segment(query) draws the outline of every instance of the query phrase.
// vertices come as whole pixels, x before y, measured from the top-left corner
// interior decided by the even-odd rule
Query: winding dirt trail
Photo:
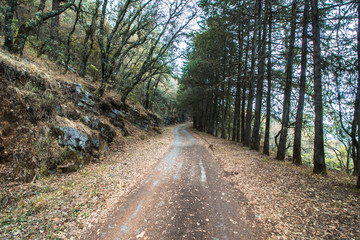
[[[245,209],[246,200],[241,192],[237,191],[226,181],[221,176],[221,172],[213,157],[205,147],[200,144],[187,129],[190,124],[184,124],[175,129],[173,146],[147,179],[136,191],[129,195],[125,202],[106,223],[101,225],[98,229],[90,234],[86,239],[146,239],[150,240],[195,239],[222,239],[226,240],[235,239],[263,239],[262,232],[256,226],[253,214]]]

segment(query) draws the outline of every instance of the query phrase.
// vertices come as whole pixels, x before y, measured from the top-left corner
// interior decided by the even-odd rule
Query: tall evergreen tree
[[[285,159],[287,140],[289,120],[290,109],[291,105],[291,91],[292,87],[293,69],[294,50],[295,46],[295,36],[296,26],[297,4],[297,0],[293,0],[291,10],[291,20],[290,37],[288,49],[288,53],[286,59],[286,75],[284,92],[283,109],[282,114],[281,129],[280,136],[279,145],[276,158],[279,160],[283,160]]]
[[[256,78],[255,73],[256,65],[255,67],[257,57],[258,39],[258,33],[260,30],[260,23],[259,18],[261,14],[261,6],[262,0],[255,0],[254,28],[252,40],[251,45],[252,43],[251,58],[250,74],[248,77],[249,81],[248,84],[249,88],[248,89],[248,93],[246,115],[245,139],[244,143],[245,145],[246,146],[250,146],[251,141],[251,137],[252,121],[254,93],[255,79]]]
[[[301,59],[301,68],[300,77],[299,92],[299,96],[297,110],[295,127],[293,151],[293,162],[298,165],[302,165],[301,152],[301,140],[303,119],[303,115],[305,100],[306,80],[307,58],[308,50],[307,52],[308,44],[308,35],[309,9],[309,0],[305,0],[304,3],[303,21],[302,28],[302,36]]]
[[[314,74],[314,95],[313,99],[315,111],[315,119],[314,123],[315,125],[314,148],[313,162],[314,164],[313,172],[319,174],[326,174],[325,155],[324,149],[323,122],[323,111],[322,94],[321,65],[321,49],[320,30],[320,26],[318,4],[318,0],[311,0],[311,10],[313,42],[314,47],[313,52]]]
[[[267,80],[266,111],[266,116],[265,131],[264,142],[263,153],[267,155],[271,154],[270,153],[270,133],[271,111],[271,96],[272,74],[272,66],[271,62],[272,52],[271,53],[272,47],[272,36],[271,38],[272,32],[272,0],[268,0],[269,4],[268,3],[269,19],[269,25],[268,38],[267,69]]]

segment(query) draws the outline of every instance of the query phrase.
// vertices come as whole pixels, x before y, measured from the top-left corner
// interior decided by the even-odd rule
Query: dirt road
[[[126,198],[124,203],[105,224],[103,224],[86,239],[141,239],[156,240],[189,239],[262,239],[261,232],[255,225],[253,214],[246,209],[246,201],[241,192],[237,191],[226,181],[221,176],[221,172],[209,150],[198,142],[187,129],[191,125],[185,124],[176,128],[174,132],[174,140],[172,148],[153,171],[144,184]]]

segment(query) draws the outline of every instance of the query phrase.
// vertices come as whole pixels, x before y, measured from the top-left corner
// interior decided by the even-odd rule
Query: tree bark
[[[246,134],[245,133],[246,119],[245,110],[246,112],[245,106],[246,108],[246,94],[248,86],[247,77],[248,66],[249,50],[249,40],[250,36],[249,32],[249,28],[248,27],[247,35],[248,37],[247,38],[246,54],[244,64],[245,64],[244,69],[244,75],[242,81],[242,93],[241,112],[241,142],[244,143],[245,143]]]
[[[358,77],[357,90],[355,103],[354,120],[356,119],[357,131],[358,138],[357,142],[352,145],[355,145],[356,147],[357,152],[356,157],[356,162],[355,160],[354,163],[354,171],[355,169],[355,162],[357,163],[356,169],[357,171],[358,178],[356,186],[359,190],[360,188],[360,143],[359,145],[360,137],[360,1],[358,0],[357,3],[358,24],[357,35],[357,67]]]
[[[80,70],[79,74],[81,77],[85,77],[87,65],[88,60],[91,54],[91,52],[93,48],[94,39],[94,34],[96,30],[96,21],[98,17],[98,10],[100,6],[100,2],[101,1],[97,0],[95,9],[91,19],[90,25],[88,29],[85,29],[85,36],[83,44],[83,48],[80,65]],[[88,43],[88,42],[90,39],[90,47]],[[83,27],[86,28],[86,26]]]
[[[286,76],[284,94],[284,99],[282,115],[281,130],[280,136],[279,145],[276,158],[279,160],[283,160],[285,159],[287,139],[289,120],[289,116],[291,104],[291,95],[292,83],[293,67],[294,49],[295,39],[296,21],[297,5],[296,0],[293,0],[292,5],[291,25],[290,34],[290,38],[288,50],[286,69]]]
[[[270,148],[269,144],[270,140],[270,132],[271,112],[271,98],[272,70],[272,65],[271,61],[272,51],[271,53],[272,46],[272,42],[271,44],[272,38],[271,39],[272,33],[272,0],[268,0],[269,2],[269,10],[268,8],[269,13],[269,17],[268,46],[268,52],[267,73],[267,86],[266,107],[266,118],[265,129],[264,144],[263,153],[267,155],[271,154],[270,153]]]
[[[258,14],[260,13],[261,0],[256,0],[255,5],[255,15],[254,30],[252,44],[253,44],[252,48],[251,59],[251,71],[249,79],[249,87],[248,100],[246,114],[246,124],[244,144],[246,146],[250,146],[251,136],[251,129],[253,104],[254,96],[255,74],[256,51],[258,46],[257,41],[257,37],[259,29],[258,29],[260,25],[259,22],[259,18]]]
[[[311,5],[312,9],[311,13],[312,21],[312,28],[314,49],[313,50],[314,74],[314,99],[313,99],[315,107],[315,126],[314,149],[314,154],[313,159],[314,165],[313,172],[316,174],[326,174],[325,155],[324,150],[323,127],[323,115],[322,92],[321,67],[321,61],[320,32],[319,17],[318,4],[318,0],[311,0]]]
[[[68,69],[71,57],[70,49],[71,47],[71,39],[74,32],[75,32],[78,21],[79,21],[82,4],[82,0],[79,0],[78,7],[77,5],[75,20],[72,29],[68,35],[66,49],[66,58],[64,66],[65,72],[66,73]]]
[[[299,95],[294,133],[293,157],[293,162],[297,165],[302,165],[301,150],[302,131],[303,117],[303,113],[305,101],[306,80],[307,58],[308,50],[307,52],[308,42],[308,35],[309,9],[309,0],[304,0],[304,7],[302,33],[301,63],[300,81],[299,86]]]
[[[221,128],[221,138],[225,139],[226,137],[226,119],[227,103],[227,99],[226,80],[226,72],[227,60],[225,48],[223,50],[224,55],[223,58],[224,66],[223,64],[222,77],[222,81],[221,85],[222,91],[222,101],[221,108],[222,106],[221,117],[221,123],[222,121]],[[225,47],[225,42],[224,45]]]
[[[8,5],[6,8],[4,18],[4,30],[3,28],[4,34],[4,43],[3,48],[8,51],[11,51],[13,44],[13,27],[12,29],[13,19],[14,15],[17,4],[17,0],[7,0]]]
[[[239,23],[238,26],[239,27],[238,32],[238,42],[239,46],[238,51],[238,58],[237,71],[236,92],[234,110],[233,131],[232,140],[235,141],[239,142],[240,138],[240,116],[241,96],[241,80],[242,66],[243,50],[244,52],[243,45],[244,29],[244,25]]]
[[[257,84],[257,89],[255,109],[254,125],[252,134],[251,143],[251,148],[255,150],[259,151],[260,143],[260,136],[261,112],[262,107],[263,89],[264,80],[265,66],[265,62],[266,40],[267,33],[268,17],[268,0],[265,0],[265,12],[263,20],[263,26],[262,39],[259,31],[259,58]],[[259,15],[260,17],[260,12]]]
[[[151,79],[150,77],[146,85],[145,101],[145,104],[144,105],[146,110],[149,110],[150,104],[150,89],[151,83]]]
[[[56,61],[58,57],[59,37],[59,28],[60,22],[59,15],[57,15],[52,18],[51,17],[50,32],[50,40],[49,44],[50,49],[48,52],[48,56],[50,60],[55,61]],[[60,1],[58,0],[52,0],[52,9],[53,11],[59,8],[60,4]]]

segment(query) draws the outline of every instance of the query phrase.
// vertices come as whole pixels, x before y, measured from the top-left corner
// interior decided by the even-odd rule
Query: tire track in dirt
[[[259,239],[263,238],[259,229],[255,228],[255,221],[245,206],[247,200],[232,188],[221,176],[221,172],[211,155],[205,147],[198,144],[196,139],[185,129],[190,125],[185,123],[174,130],[174,140],[172,148],[155,169],[141,187],[128,197],[124,205],[108,219],[107,223],[100,226],[87,237],[87,239],[167,239],[225,239]]]

